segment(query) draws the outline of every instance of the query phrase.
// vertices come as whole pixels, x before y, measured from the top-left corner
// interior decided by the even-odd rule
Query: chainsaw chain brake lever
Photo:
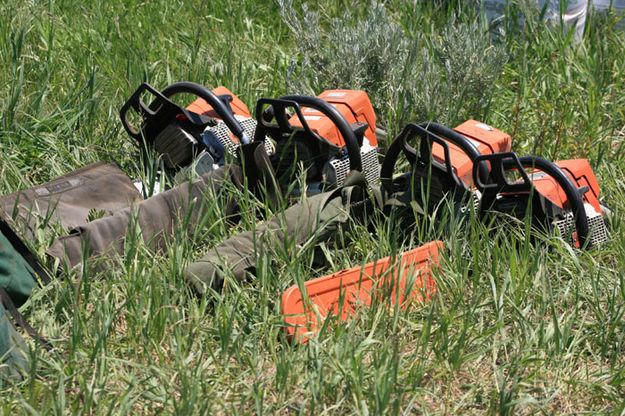
[[[298,103],[291,100],[262,98],[257,101],[256,114],[258,125],[254,140],[261,141],[265,139],[266,131],[274,131],[278,133],[284,133],[289,134],[295,131],[295,127],[289,122],[291,115],[288,110],[292,110],[296,114],[302,125],[302,129],[307,133],[315,135],[309,127],[303,115],[300,107]]]
[[[124,128],[129,135],[140,142],[142,140],[140,127],[133,126],[128,117],[130,109],[134,110],[144,121],[147,119],[156,115],[156,110],[164,103],[174,104],[153,87],[147,83],[142,83],[121,108],[120,111],[120,117]],[[142,99],[144,92],[148,92],[155,97],[151,105],[146,105]]]
[[[350,127],[354,133],[356,137],[357,141],[359,147],[362,147],[364,140],[364,136],[369,126],[367,123],[361,122],[356,122],[350,125]]]

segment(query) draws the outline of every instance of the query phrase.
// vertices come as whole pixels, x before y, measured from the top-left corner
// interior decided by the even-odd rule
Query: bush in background
[[[314,94],[329,88],[363,89],[368,92],[376,109],[380,122],[392,132],[396,132],[407,122],[434,119],[443,123],[456,123],[470,117],[481,118],[488,112],[491,94],[490,86],[495,83],[506,60],[504,49],[491,43],[487,27],[478,19],[467,22],[451,21],[438,32],[426,37],[423,32],[408,35],[382,3],[370,1],[363,15],[349,8],[339,17],[325,19],[320,12],[304,4],[298,7],[290,0],[279,0],[283,20],[293,34],[299,56],[293,61],[286,85],[291,92]]]

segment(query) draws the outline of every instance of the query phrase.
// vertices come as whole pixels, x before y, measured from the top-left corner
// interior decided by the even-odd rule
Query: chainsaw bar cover
[[[439,251],[443,245],[441,241],[435,241],[393,257],[387,257],[367,264],[362,267],[356,267],[304,282],[304,295],[297,284],[283,292],[281,303],[281,311],[284,316],[286,335],[294,341],[303,343],[321,328],[326,317],[331,314],[342,320],[346,320],[357,312],[360,306],[369,306],[375,302],[386,303],[404,308],[414,301],[421,302],[430,299],[436,290],[435,282],[431,274],[432,268],[439,263]]]

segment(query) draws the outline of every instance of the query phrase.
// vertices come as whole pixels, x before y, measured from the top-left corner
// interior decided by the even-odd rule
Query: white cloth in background
[[[561,8],[560,1],[556,0],[535,0],[527,2],[530,4],[534,3],[540,11],[546,6],[545,20],[556,22],[562,21],[565,28],[573,28],[575,38],[579,40],[583,37],[584,28],[589,0],[569,0],[561,16]],[[505,15],[507,4],[509,0],[483,0],[483,5],[487,18],[491,21],[499,19]]]
[[[617,26],[625,29],[625,0],[568,0],[568,2],[556,0],[517,0],[520,1],[526,1],[530,4],[535,4],[540,11],[546,4],[546,12],[545,16],[546,20],[551,21],[558,22],[561,16],[562,22],[565,28],[573,28],[575,38],[578,40],[582,38],[586,19],[588,14],[594,12],[603,13],[611,10],[621,17]],[[506,10],[506,6],[509,0],[483,0],[482,2],[487,18],[491,21],[497,20],[504,16]],[[561,14],[561,2],[563,10]]]

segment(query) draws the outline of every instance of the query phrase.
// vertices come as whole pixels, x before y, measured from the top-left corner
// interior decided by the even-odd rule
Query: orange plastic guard
[[[304,285],[308,297],[302,296],[299,287],[295,285],[286,290],[283,294],[281,302],[281,310],[286,324],[285,328],[289,338],[298,342],[305,343],[311,335],[317,332],[327,314],[336,315],[340,320],[347,320],[362,305],[369,306],[374,298],[380,301],[382,296],[390,298],[392,305],[399,301],[400,307],[404,308],[412,301],[424,301],[430,299],[436,290],[435,282],[431,275],[431,267],[439,263],[439,250],[444,244],[440,241],[434,241],[401,254],[401,262],[395,257],[387,257],[367,264],[363,267],[357,267],[307,281]],[[401,277],[398,282],[397,277],[401,272]]]
[[[219,86],[211,91],[216,95],[230,95],[233,99],[230,105],[234,114],[248,118],[251,117],[248,107],[235,95],[230,90],[223,86]],[[192,103],[187,106],[187,109],[198,114],[202,114],[214,117],[216,116],[216,114],[212,114],[213,110],[211,106],[204,100],[200,98],[196,98]]]
[[[454,128],[455,131],[465,136],[475,145],[479,152],[483,155],[501,152],[510,152],[512,140],[509,135],[486,124],[475,120],[469,120]],[[473,164],[470,157],[454,144],[449,143],[451,161],[458,177],[468,186],[473,186],[473,180],[472,176]],[[440,160],[444,160],[444,150],[439,144],[432,147],[432,154]]]

